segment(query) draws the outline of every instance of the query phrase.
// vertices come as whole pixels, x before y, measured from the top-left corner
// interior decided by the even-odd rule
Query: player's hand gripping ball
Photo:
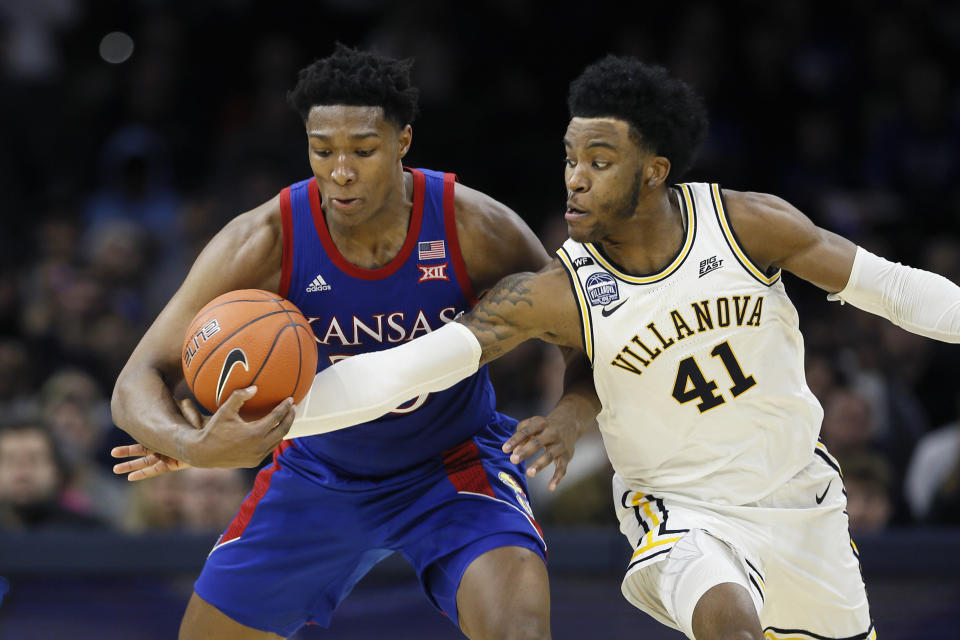
[[[198,312],[186,333],[181,356],[184,377],[195,398],[208,411],[213,412],[237,389],[256,384],[257,394],[242,406],[240,413],[244,419],[255,419],[265,415],[284,399],[292,396],[296,403],[302,400],[313,382],[318,358],[314,334],[308,322],[295,305],[276,294],[256,288],[229,292],[214,299]]]

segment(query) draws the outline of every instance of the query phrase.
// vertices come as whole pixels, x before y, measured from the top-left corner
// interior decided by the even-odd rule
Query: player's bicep
[[[472,310],[458,320],[472,331],[480,344],[482,352],[480,364],[486,364],[512,349],[525,340],[535,336],[532,323],[533,297],[530,286],[536,274],[526,272],[509,275],[493,286]]]
[[[779,266],[830,293],[835,293],[842,290],[848,282],[856,253],[856,245],[845,238],[822,228],[815,227],[815,236],[809,245],[785,258]]]
[[[524,272],[507,276],[491,288],[472,311],[458,320],[469,327],[477,338],[482,350],[481,364],[491,361],[529,338],[538,338],[554,344],[583,349],[579,326],[579,313],[563,268],[555,261],[537,273]]]

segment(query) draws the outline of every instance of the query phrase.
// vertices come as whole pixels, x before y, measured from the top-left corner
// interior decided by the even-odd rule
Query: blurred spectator
[[[35,398],[31,393],[34,381],[32,362],[28,348],[24,342],[16,339],[0,340],[0,414],[8,417],[21,415],[35,409]]]
[[[86,528],[104,526],[103,522],[96,518],[76,511],[62,504],[61,500],[63,488],[67,480],[67,468],[58,451],[52,436],[40,420],[10,423],[0,428],[0,528],[7,530],[54,527]]]
[[[101,186],[87,202],[86,221],[90,228],[96,230],[100,225],[119,220],[135,222],[154,234],[159,241],[169,240],[171,233],[170,224],[175,218],[180,199],[171,183],[172,176],[166,146],[158,133],[142,125],[130,125],[119,129],[105,142],[100,158]]]
[[[870,404],[862,395],[853,390],[840,388],[830,393],[825,402],[821,435],[830,452],[844,464],[847,456],[866,448],[872,439],[874,430]]]
[[[920,441],[915,449],[907,471],[905,486],[905,494],[911,510],[917,521],[932,524],[960,525],[960,423],[953,422],[925,435]]]
[[[127,499],[127,483],[115,476],[97,461],[98,455],[106,449],[105,439],[112,426],[106,399],[91,376],[79,370],[62,370],[49,378],[40,389],[41,411],[70,470],[70,479],[63,491],[63,501],[76,511],[95,515],[118,526],[122,521]]]
[[[184,512],[183,505],[184,471],[167,473],[145,480],[132,483],[131,493],[122,528],[130,532],[139,533],[150,531],[161,532],[181,529],[184,524]]]
[[[838,385],[839,373],[830,358],[823,354],[816,353],[811,351],[807,355],[805,365],[806,383],[822,405],[826,404],[830,395]]]
[[[184,527],[189,531],[200,533],[211,533],[224,531],[236,513],[250,487],[245,473],[240,469],[210,469],[188,468],[175,473],[183,476],[180,490]]]
[[[891,494],[892,482],[892,473],[889,464],[878,454],[866,451],[848,454],[843,463],[843,480],[847,495],[847,509],[851,534],[871,533],[883,530],[889,522],[893,513],[894,505]]]

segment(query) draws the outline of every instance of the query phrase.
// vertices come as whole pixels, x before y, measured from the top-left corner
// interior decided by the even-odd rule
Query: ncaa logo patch
[[[514,477],[504,471],[500,471],[498,475],[498,479],[513,490],[518,503],[532,518],[533,516],[532,509],[521,486]]]
[[[604,272],[591,274],[587,279],[585,285],[586,291],[591,305],[596,306],[603,306],[620,299],[619,294],[618,285],[612,276]]]

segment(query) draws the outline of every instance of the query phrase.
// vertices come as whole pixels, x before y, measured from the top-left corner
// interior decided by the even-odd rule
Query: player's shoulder
[[[522,218],[509,207],[496,199],[476,189],[457,183],[454,192],[456,230],[466,266],[475,290],[479,293],[488,288],[508,274],[520,271],[537,271],[549,262],[549,257],[534,233]]]
[[[459,231],[476,234],[495,235],[498,228],[509,227],[527,227],[519,215],[503,203],[484,193],[458,182],[454,191],[455,213]]]
[[[764,268],[775,263],[783,254],[810,243],[816,236],[816,229],[811,221],[795,207],[783,198],[767,193],[722,189],[722,196],[724,209],[736,236],[753,261]]]
[[[236,216],[225,225],[212,242],[224,245],[252,260],[264,258],[275,253],[277,248],[282,246],[283,228],[280,198],[279,194],[260,205]]]
[[[724,208],[732,223],[743,225],[756,225],[765,226],[789,221],[800,213],[795,207],[781,197],[767,193],[747,191],[738,191],[725,188],[721,190]]]

